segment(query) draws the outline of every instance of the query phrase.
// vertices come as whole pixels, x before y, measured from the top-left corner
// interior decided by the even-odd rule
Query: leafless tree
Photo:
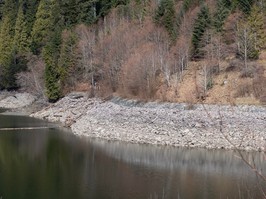
[[[44,90],[45,92],[44,79],[44,75],[45,65],[42,59],[39,57],[35,55],[28,55],[27,58],[28,62],[27,67],[28,68],[27,71],[21,72],[17,74],[17,82],[21,87],[21,89],[23,89],[28,92],[44,97],[45,95]]]
[[[237,25],[237,34],[236,38],[237,44],[238,53],[242,58],[244,60],[244,64],[245,72],[249,71],[248,70],[248,59],[250,54],[254,52],[254,45],[255,43],[254,36],[248,23],[245,23],[244,21],[238,24]]]
[[[96,69],[97,69],[94,63],[93,64],[94,53],[94,49],[96,42],[95,31],[86,27],[87,26],[82,25],[78,27],[79,41],[78,47],[79,47],[81,54],[80,61],[82,66],[84,70],[83,78],[87,80],[91,86],[91,95],[94,96],[95,90],[95,77]]]

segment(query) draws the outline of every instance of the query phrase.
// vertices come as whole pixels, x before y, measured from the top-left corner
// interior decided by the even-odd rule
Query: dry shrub
[[[251,84],[250,84],[246,82],[241,84],[237,87],[237,88],[236,92],[234,96],[234,97],[238,98],[236,97],[247,97],[251,95],[252,93],[252,88]]]
[[[150,39],[150,34],[154,32],[154,26],[152,21],[146,20],[143,22],[144,28],[140,24],[133,21],[129,21],[126,19],[117,19],[116,16],[111,16],[106,19],[106,24],[103,28],[99,30],[98,35],[98,42],[94,49],[95,49],[95,55],[94,62],[99,64],[103,66],[102,68],[104,72],[104,78],[113,91],[114,92],[119,92],[119,94],[124,95],[125,87],[126,86],[122,84],[128,84],[123,80],[129,81],[127,73],[132,73],[132,79],[136,78],[136,82],[143,79],[141,78],[143,70],[138,68],[139,66],[136,62],[140,62],[138,57],[144,57],[145,53],[143,55],[141,51],[147,51],[145,49],[141,49],[149,45]],[[139,91],[143,85],[143,84],[136,83],[136,85],[131,84],[131,85],[127,87],[131,90],[133,95],[138,95]],[[108,33],[104,30],[108,28]],[[135,56],[136,61],[132,60]],[[124,77],[125,74],[127,77]]]
[[[246,68],[248,69],[243,69],[241,72],[239,77],[242,78],[253,78],[255,73],[254,68]]]
[[[28,62],[27,65],[27,71],[22,72],[18,73],[16,77],[17,79],[17,83],[20,87],[20,90],[31,93],[38,96],[44,96],[45,85],[44,80],[44,75],[45,65],[43,60],[39,57],[35,55],[28,55],[27,58]]]
[[[196,103],[195,94],[194,96],[193,91],[188,91],[185,95],[185,103],[187,104],[185,108],[187,110],[191,110],[195,109],[195,106],[194,106]]]
[[[252,62],[250,63],[249,63],[248,67],[246,70],[243,66],[240,76],[240,78],[253,78],[262,74],[263,74],[264,70],[264,67],[260,65],[259,66],[256,62]]]
[[[124,65],[122,73],[122,79],[123,85],[121,85],[120,94],[125,95],[128,97],[132,96],[136,96],[142,98],[142,99],[153,98],[157,90],[157,82],[156,72],[158,68],[157,67],[153,67],[153,63],[152,54],[154,52],[149,50],[155,47],[152,45],[145,45],[140,47],[140,48],[142,52],[140,53],[135,52],[135,53],[131,55],[131,56]]]
[[[89,83],[82,82],[84,83],[79,83],[75,85],[75,91],[85,92],[89,90],[90,88]]]
[[[243,62],[242,64],[241,60],[237,59],[234,59],[229,62],[229,66],[224,70],[227,72],[238,71],[239,69],[243,67]]]
[[[218,75],[220,72],[220,68],[218,64],[213,64],[215,65],[211,65],[210,68],[210,73],[213,75]]]
[[[205,100],[207,96],[207,93],[205,92],[203,87],[199,86],[198,86],[197,90],[196,88],[195,96],[197,100],[201,102]]]
[[[227,44],[234,44],[235,42],[235,37],[236,31],[235,31],[236,29],[235,24],[237,24],[239,20],[242,16],[241,12],[234,12],[228,16],[224,24],[224,39]]]
[[[259,99],[261,103],[265,104],[266,102],[266,77],[262,76],[257,76],[259,77],[254,78],[252,86],[254,95],[257,99]]]
[[[259,59],[262,60],[266,60],[266,51],[264,50],[260,52]]]

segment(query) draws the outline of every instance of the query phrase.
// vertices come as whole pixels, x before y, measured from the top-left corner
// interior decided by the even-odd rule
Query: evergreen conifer
[[[217,5],[217,9],[215,13],[213,19],[213,23],[214,27],[218,33],[223,31],[223,27],[225,20],[230,13],[231,9],[232,9],[232,5],[231,1],[227,0],[218,0]]]
[[[264,15],[262,9],[256,5],[254,5],[251,10],[250,14],[247,20],[250,27],[251,31],[255,38],[254,39],[254,43],[255,47],[254,48],[260,51],[261,49],[266,47],[266,37],[265,24],[266,26]]]
[[[21,3],[19,9],[16,21],[15,28],[15,33],[14,40],[15,50],[20,53],[22,53],[29,52],[30,48],[30,32],[27,31],[28,28],[26,27],[28,26],[25,14],[24,8],[24,3]]]
[[[61,40],[61,34],[60,30],[56,30],[51,37],[51,39],[46,44],[43,49],[42,54],[45,64],[45,81],[46,95],[48,99],[50,102],[54,102],[58,100],[61,96],[60,83],[60,73],[58,67],[58,60],[60,48]]]
[[[95,22],[97,18],[96,8],[96,4],[97,0],[76,0],[76,4],[78,12],[77,15],[77,22],[80,23],[91,24]]]
[[[243,11],[244,14],[249,14],[249,13],[251,10],[252,6],[254,2],[254,0],[237,0],[237,2],[239,9]]]
[[[203,47],[201,41],[207,28],[210,27],[211,21],[210,16],[209,9],[206,5],[202,5],[199,13],[196,20],[195,20],[193,32],[192,39],[193,52],[192,53],[194,58],[198,58],[202,56],[200,50],[201,47]]]
[[[56,4],[56,0],[41,0],[36,14],[36,19],[34,23],[31,35],[32,37],[32,48],[33,52],[38,54],[40,51],[40,47],[44,46],[48,41],[49,35],[50,35],[55,24],[54,23],[53,9],[55,8]]]
[[[175,24],[175,14],[174,1],[172,0],[161,0],[158,8],[155,15],[155,21],[160,24],[164,26],[168,32],[172,40],[175,40],[177,32]]]
[[[11,89],[15,87],[16,87],[15,75],[16,71],[15,64],[16,64],[15,59],[14,46],[13,39],[15,31],[14,28],[16,20],[17,8],[18,4],[16,0],[6,0],[4,5],[3,8],[3,16],[1,25],[0,36],[0,57],[1,77],[0,87],[2,88]]]
[[[58,65],[60,76],[60,85],[62,89],[60,90],[64,90],[65,85],[67,84],[67,80],[70,75],[74,75],[69,73],[72,71],[73,73],[73,68],[74,68],[77,62],[76,58],[76,54],[75,52],[76,48],[77,36],[74,34],[76,33],[64,31],[63,34],[63,39],[60,51],[60,56],[58,61]]]

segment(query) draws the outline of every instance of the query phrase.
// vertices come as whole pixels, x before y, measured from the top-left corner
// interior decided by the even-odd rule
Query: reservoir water
[[[262,190],[266,183],[260,181],[235,153],[231,151],[192,149],[138,145],[81,138],[76,137],[69,132],[58,128],[37,129],[29,130],[23,127],[53,127],[53,124],[24,116],[6,115],[0,115],[0,129],[6,128],[0,131],[0,199],[7,199],[135,199],[239,199],[262,198]],[[245,157],[250,161],[255,162],[258,169],[266,171],[265,155],[261,153],[244,153]],[[17,130],[7,130],[7,128],[21,128]]]

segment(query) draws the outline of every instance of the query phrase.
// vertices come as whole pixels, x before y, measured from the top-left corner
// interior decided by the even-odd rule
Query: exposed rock
[[[78,99],[83,98],[88,96],[89,95],[83,92],[73,92],[69,94],[68,97],[72,99]]]
[[[71,128],[74,133],[80,136],[84,136],[137,143],[192,147],[232,149],[236,147],[245,150],[261,150],[265,148],[266,130],[266,108],[253,106],[237,106],[239,107],[208,105],[194,105],[194,110],[187,110],[185,104],[158,103],[154,102],[144,103],[116,98],[106,101],[102,101],[98,99],[88,99],[85,94],[71,95],[67,96],[48,108],[34,114],[31,116],[56,122],[60,122]]]
[[[0,107],[3,108],[10,108],[8,109],[21,108],[27,106],[33,103],[36,99],[36,97],[28,93],[14,93],[14,95],[6,94],[6,96],[1,99],[0,102]],[[3,94],[2,95],[3,97]]]

